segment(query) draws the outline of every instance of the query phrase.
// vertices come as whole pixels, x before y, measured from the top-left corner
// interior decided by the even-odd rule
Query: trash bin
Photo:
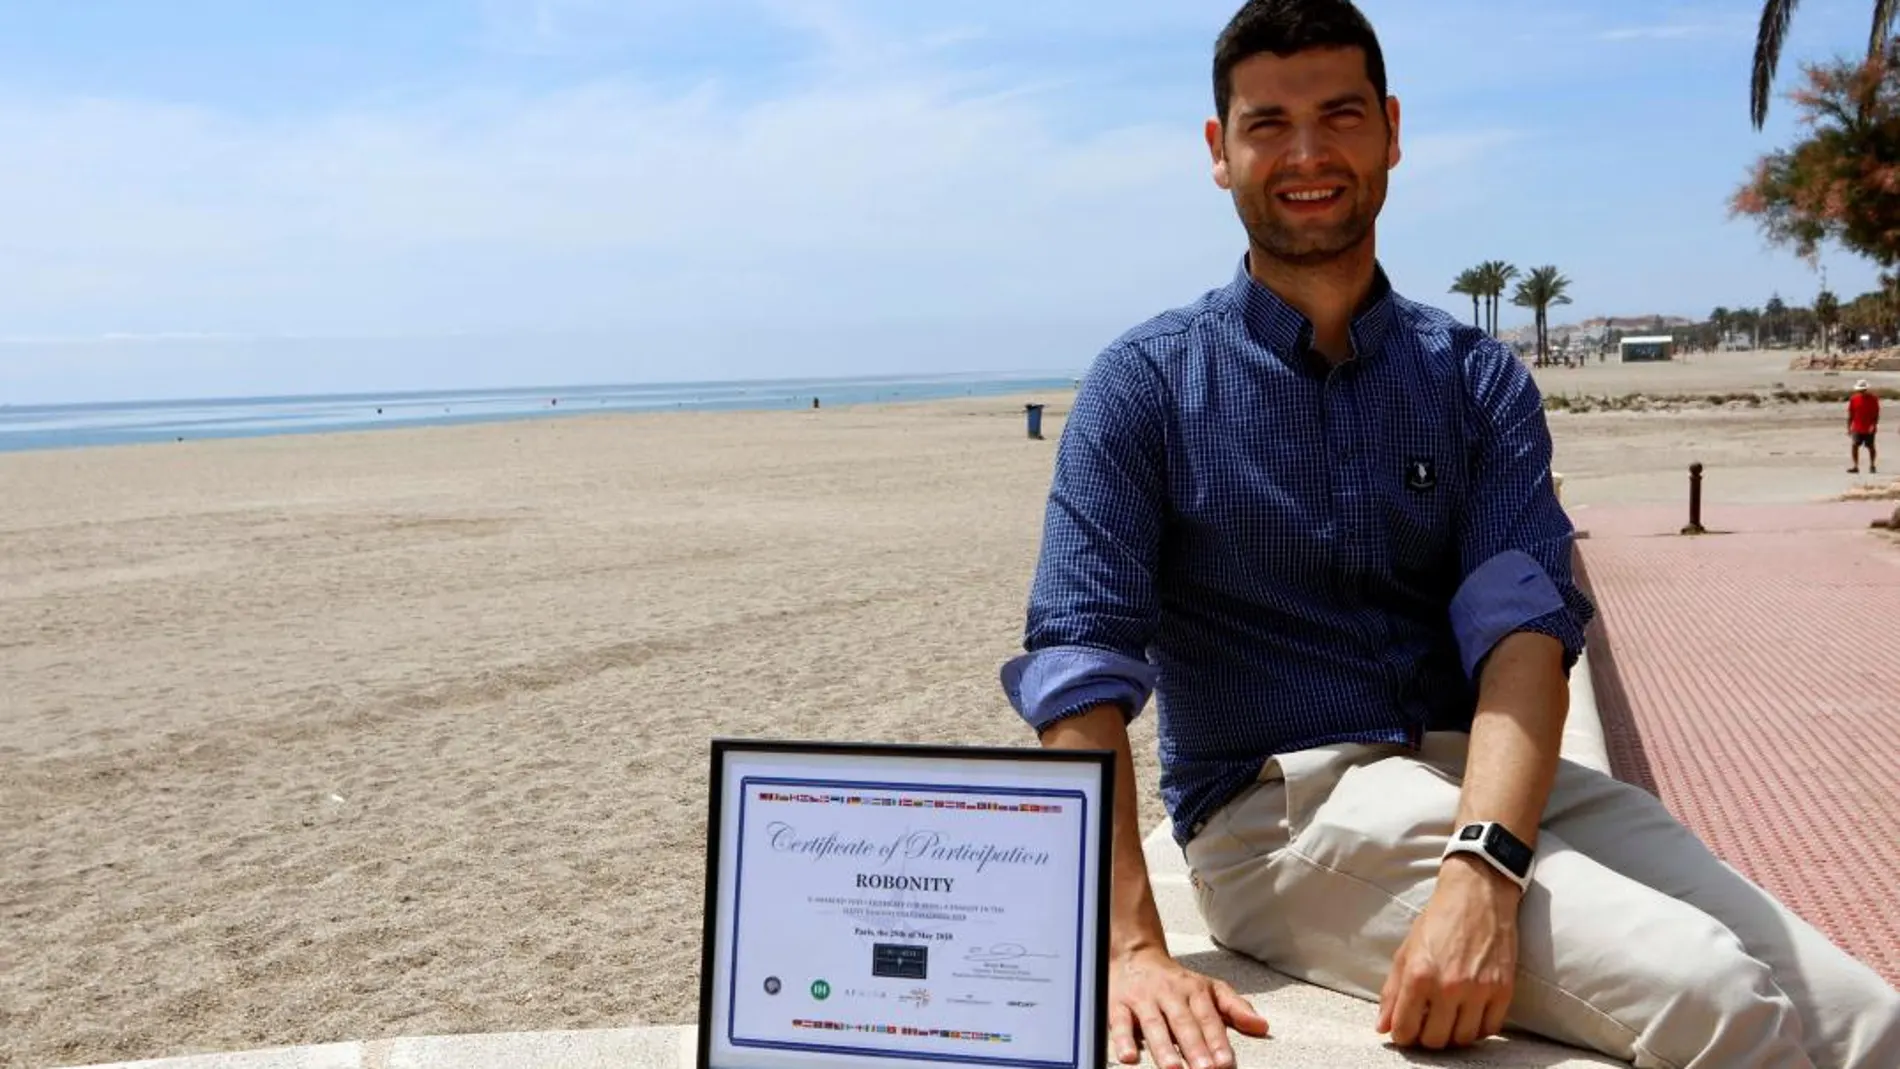
[[[1031,403],[1025,405],[1027,425],[1027,434],[1030,439],[1042,439],[1041,424],[1044,405]]]

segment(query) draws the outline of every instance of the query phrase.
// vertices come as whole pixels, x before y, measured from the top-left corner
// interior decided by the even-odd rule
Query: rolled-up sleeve
[[[1596,607],[1573,579],[1574,527],[1557,498],[1551,473],[1553,447],[1540,393],[1523,361],[1503,346],[1487,341],[1467,360],[1467,421],[1472,449],[1470,496],[1459,526],[1459,548],[1462,579],[1449,611],[1466,674],[1476,679],[1488,654],[1507,635],[1525,631],[1546,634],[1562,643],[1566,675],[1584,650],[1586,630]]]
[[[1154,691],[1156,674],[1145,656],[1159,616],[1155,578],[1165,512],[1165,432],[1154,372],[1136,353],[1113,347],[1098,358],[1082,382],[1058,443],[1038,562],[1030,591],[1023,653],[1001,668],[1002,687],[1016,711],[1038,732],[1054,722],[1104,704],[1115,704],[1132,720]]]

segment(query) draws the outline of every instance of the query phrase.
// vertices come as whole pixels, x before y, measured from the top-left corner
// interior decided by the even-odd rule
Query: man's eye
[[[1364,113],[1356,110],[1333,112],[1333,120],[1336,124],[1344,126],[1353,126],[1364,120]]]

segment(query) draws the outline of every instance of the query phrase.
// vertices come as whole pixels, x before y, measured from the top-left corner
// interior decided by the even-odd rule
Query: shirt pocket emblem
[[[1411,491],[1420,493],[1434,489],[1437,485],[1437,479],[1434,459],[1429,457],[1411,457],[1405,463],[1405,484]]]

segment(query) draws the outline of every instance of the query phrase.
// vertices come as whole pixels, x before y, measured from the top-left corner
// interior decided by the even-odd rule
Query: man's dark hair
[[[1312,49],[1348,47],[1363,50],[1368,74],[1382,106],[1388,94],[1383,53],[1371,24],[1350,0],[1248,0],[1227,25],[1216,42],[1213,71],[1214,93],[1218,116],[1225,122],[1232,94],[1231,70],[1245,59],[1265,52],[1284,57]]]

